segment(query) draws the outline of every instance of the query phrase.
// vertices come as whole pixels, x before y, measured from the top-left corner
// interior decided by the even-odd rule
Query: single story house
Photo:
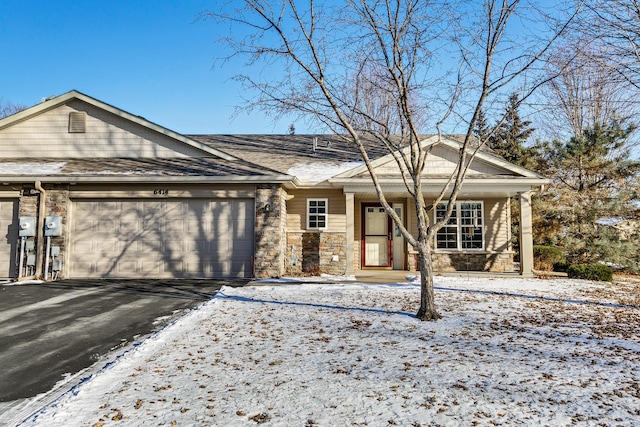
[[[0,120],[0,278],[230,278],[269,277],[324,273],[351,276],[364,269],[416,270],[415,254],[400,235],[378,202],[367,171],[356,149],[334,135],[182,135],[81,93],[73,90]],[[520,198],[520,220],[521,273],[528,276],[532,270],[531,193],[548,182],[542,176],[512,164],[489,152],[480,152],[473,163],[452,218],[434,240],[435,272],[451,270],[514,271],[510,218],[510,197]],[[387,197],[410,230],[415,230],[415,208],[407,194],[391,155],[372,146],[371,154]],[[423,143],[435,145],[428,157],[424,188],[426,199],[433,199],[453,169],[460,144],[453,138],[439,142],[426,136]]]

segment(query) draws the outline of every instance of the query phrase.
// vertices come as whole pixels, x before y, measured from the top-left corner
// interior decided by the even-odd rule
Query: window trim
[[[306,224],[308,230],[326,230],[328,227],[328,221],[329,217],[328,212],[328,198],[308,198],[306,206]],[[324,212],[322,213],[314,212],[313,214],[311,211],[312,205],[311,207],[312,202],[324,202]],[[312,220],[312,216],[319,217],[324,217],[324,226],[320,227],[316,225],[315,227],[311,225]],[[316,218],[315,222],[318,223],[318,218]]]
[[[486,217],[484,204],[484,200],[460,200],[455,202],[454,211],[456,215],[450,217],[450,220],[455,219],[455,223],[451,224],[445,224],[441,229],[437,231],[434,237],[434,250],[440,252],[481,252],[486,251],[486,227]],[[482,242],[480,248],[462,248],[462,235],[464,227],[462,223],[462,212],[461,205],[463,204],[479,204],[480,206],[481,219],[482,223],[479,228],[482,230],[481,234]],[[438,236],[445,227],[456,227],[456,248],[438,248]],[[438,217],[438,206],[441,205],[447,206],[448,201],[442,201],[434,208],[434,221],[437,221]]]

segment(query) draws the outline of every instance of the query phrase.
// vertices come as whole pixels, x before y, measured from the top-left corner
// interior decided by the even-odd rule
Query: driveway
[[[36,284],[0,286],[0,403],[34,396],[52,389],[54,385],[68,374],[73,374],[91,365],[102,356],[114,349],[162,327],[179,315],[213,297],[222,285],[243,286],[247,281],[203,280],[64,280],[55,282]]]

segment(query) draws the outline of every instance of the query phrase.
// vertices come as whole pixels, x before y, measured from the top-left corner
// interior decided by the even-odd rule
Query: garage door
[[[4,279],[17,277],[17,268],[15,265],[17,245],[18,245],[18,201],[13,199],[0,199],[0,278]]]
[[[83,200],[74,202],[70,237],[71,243],[70,265],[68,272],[70,277],[158,278],[244,278],[251,276],[254,241],[254,203],[252,199],[200,199],[178,200]]]

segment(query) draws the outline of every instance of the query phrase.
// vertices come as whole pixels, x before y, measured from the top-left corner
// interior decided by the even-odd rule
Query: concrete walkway
[[[420,274],[418,272],[414,272],[398,270],[360,270],[356,272],[356,281],[364,283],[405,283],[409,281],[408,277],[414,277]],[[492,278],[500,277],[505,278],[512,278],[521,277],[519,273],[504,273],[490,272],[468,271],[457,271],[453,272],[443,272],[435,276],[456,277],[469,277]]]

